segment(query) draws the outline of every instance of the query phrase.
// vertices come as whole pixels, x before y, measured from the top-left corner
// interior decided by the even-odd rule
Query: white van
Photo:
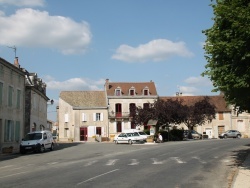
[[[49,149],[52,151],[54,148],[54,142],[52,134],[50,131],[45,130],[43,131],[37,131],[28,133],[22,140],[20,146],[20,153],[24,154],[25,153],[28,151],[39,152],[43,152],[47,149]]]

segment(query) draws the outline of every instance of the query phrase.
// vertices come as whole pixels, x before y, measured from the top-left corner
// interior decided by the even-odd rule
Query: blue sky
[[[173,96],[177,91],[181,91],[184,95],[215,95],[219,93],[212,93],[213,86],[209,79],[200,76],[205,69],[206,62],[203,48],[206,38],[202,31],[211,27],[213,23],[212,19],[213,15],[212,9],[209,5],[211,1],[207,0],[115,0],[14,0],[0,0],[0,56],[10,62],[14,62],[14,50],[8,47],[16,46],[20,65],[30,72],[36,72],[41,79],[47,84],[47,96],[55,101],[54,105],[48,107],[48,119],[56,121],[56,107],[60,91],[89,90],[103,90],[105,81],[107,77],[112,82],[140,82],[155,81],[159,96]]]

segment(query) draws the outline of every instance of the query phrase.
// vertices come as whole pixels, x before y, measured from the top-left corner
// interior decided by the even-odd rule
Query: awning
[[[157,120],[154,120],[150,119],[147,124],[148,126],[152,125],[156,125],[157,124]]]

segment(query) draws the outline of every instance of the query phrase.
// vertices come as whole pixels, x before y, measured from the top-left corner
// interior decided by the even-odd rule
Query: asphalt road
[[[175,188],[187,187],[194,188],[198,187],[207,188],[225,188],[229,187],[236,166],[241,154],[249,150],[250,146],[250,139],[225,139],[221,140],[206,140],[192,141],[172,142],[150,145],[144,145],[140,144],[136,145],[128,145],[124,144],[116,145],[112,143],[60,143],[53,152],[48,151],[44,153],[35,154],[31,153],[23,155],[0,156],[0,188],[10,187],[27,188],[53,187],[68,188],[72,187],[97,188],[109,188],[113,187],[122,188],[145,188],[149,187],[154,188],[160,188],[164,187]]]

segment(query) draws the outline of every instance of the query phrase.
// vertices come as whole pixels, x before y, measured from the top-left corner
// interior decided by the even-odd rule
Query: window
[[[17,143],[20,139],[20,121],[16,121],[15,128],[15,140]]]
[[[12,104],[13,100],[12,102],[13,98],[12,100],[13,94],[13,87],[11,86],[9,86],[8,91],[8,106],[11,107],[12,107]]]
[[[85,122],[88,120],[87,115],[86,113],[82,113],[82,121]]]
[[[100,113],[96,113],[96,118],[95,119],[96,121],[100,121],[101,117],[101,114]]]
[[[149,90],[147,86],[143,89],[143,95],[148,96],[149,94]]]
[[[121,122],[117,122],[116,126],[118,127],[116,127],[117,129],[116,128],[117,132],[122,132],[122,129]]]
[[[102,128],[100,127],[96,127],[96,134],[98,135],[102,135]]]
[[[136,95],[135,94],[135,90],[134,89],[130,89],[129,94],[132,96]]]
[[[13,136],[14,138],[14,125],[13,121],[9,120],[5,120],[5,125],[4,134],[5,132],[4,137],[4,141],[7,142],[13,141],[14,140]]]
[[[121,90],[120,89],[116,89],[115,92],[115,96],[120,96],[121,94]]]
[[[3,101],[3,83],[0,82],[0,107],[3,103],[2,104]]]
[[[17,90],[17,109],[20,109],[20,103],[21,99],[20,101],[21,97],[21,90]]]
[[[219,117],[219,120],[224,120],[223,113],[218,113]]]
[[[143,109],[149,109],[149,103],[143,103]]]
[[[149,92],[147,92],[149,91],[145,89],[143,93],[146,97],[147,96]]]
[[[134,121],[132,121],[131,124],[131,129],[136,129],[136,125]]]
[[[93,120],[96,121],[103,121],[103,113],[94,113],[93,116]]]
[[[132,86],[129,90],[129,94],[130,96],[134,96],[135,94],[135,88]]]

